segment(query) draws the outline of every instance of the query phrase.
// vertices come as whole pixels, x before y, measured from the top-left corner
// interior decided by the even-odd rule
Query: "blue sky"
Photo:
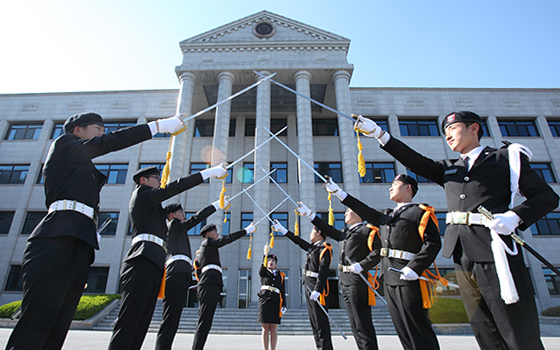
[[[355,66],[351,87],[451,87],[484,88],[501,87],[560,88],[560,20],[560,1],[438,1],[401,0],[383,1],[301,1],[286,0],[273,2],[256,1],[116,0],[22,0],[5,2],[0,8],[0,31],[2,35],[2,53],[0,57],[0,93],[49,92],[155,89],[179,88],[174,68],[181,63],[180,41],[260,11],[266,10],[351,39],[348,61]]]

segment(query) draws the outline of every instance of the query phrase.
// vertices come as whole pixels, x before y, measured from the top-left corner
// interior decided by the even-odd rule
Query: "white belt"
[[[145,233],[135,236],[132,240],[131,246],[139,242],[144,241],[152,242],[157,244],[163,248],[164,248],[164,240],[156,235]]]
[[[338,267],[339,270],[345,273],[351,273],[353,272],[350,267],[351,266],[339,264]]]
[[[446,224],[472,225],[483,225],[489,220],[481,214],[477,214],[468,212],[448,212],[446,215]]]
[[[88,217],[94,221],[97,226],[97,217],[93,208],[87,205],[82,203],[75,200],[69,200],[63,199],[65,200],[58,200],[54,202],[49,206],[48,213],[55,211],[59,211],[70,210],[78,212]]]
[[[317,272],[309,271],[304,269],[302,272],[303,276],[306,277],[318,278],[319,274]]]
[[[178,254],[170,257],[165,261],[166,266],[168,266],[175,261],[180,260],[182,260],[188,262],[192,267],[192,259],[187,256],[183,254]]]
[[[392,249],[388,248],[381,248],[380,255],[383,257],[396,258],[406,260],[411,260],[414,258],[415,254],[413,253],[401,250]]]
[[[219,271],[221,274],[222,272],[222,268],[218,265],[214,264],[210,264],[203,267],[202,268],[202,273],[205,273],[207,270],[212,269]]]
[[[261,290],[267,290],[280,294],[280,289],[276,287],[273,286],[263,285],[261,286]]]

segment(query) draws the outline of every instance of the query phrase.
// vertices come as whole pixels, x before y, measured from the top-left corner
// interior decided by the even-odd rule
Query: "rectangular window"
[[[498,120],[498,122],[502,136],[505,137],[536,137],[540,136],[537,130],[534,120],[519,120]]]
[[[9,211],[1,211],[0,214],[0,234],[8,234],[12,223],[15,212]]]
[[[560,212],[554,212],[548,214],[544,217],[539,220],[534,224],[530,227],[533,235],[560,235]]]
[[[438,125],[437,120],[433,119],[422,120],[400,119],[399,121],[399,125],[401,136],[439,136],[439,129]]]
[[[27,212],[23,227],[21,234],[26,235],[31,234],[34,229],[41,220],[46,216],[47,212],[45,211],[40,211],[38,212]]]
[[[213,136],[214,126],[214,119],[196,119],[195,122],[195,132],[194,137],[211,137]]]
[[[560,276],[557,276],[551,269],[547,268],[542,268],[542,269],[544,276],[549,292],[550,295],[560,295]]]
[[[341,230],[345,228],[346,224],[345,225],[344,212],[334,212],[334,216],[335,222],[334,226],[337,230]],[[328,212],[318,212],[317,215],[320,218],[324,221],[328,222]]]
[[[254,163],[245,163],[243,164],[242,173],[242,183],[253,183],[254,181]]]
[[[21,265],[11,265],[8,273],[7,280],[5,287],[5,291],[22,291],[22,276]]]
[[[483,137],[490,137],[490,135],[486,120],[487,119],[483,119],[482,122],[481,127],[483,131]]]
[[[337,118],[313,118],[312,120],[313,136],[338,136],[338,123]]]
[[[395,176],[395,167],[394,163],[374,162],[366,162],[366,175],[362,178],[360,176],[360,183],[391,183]]]
[[[542,178],[548,183],[556,183],[556,180],[553,172],[550,163],[530,163],[530,167]]]
[[[37,184],[43,184],[44,182],[43,172],[43,168],[44,164],[41,164],[37,178],[36,183]]]
[[[438,220],[439,232],[442,237],[445,233],[446,227],[447,226],[446,221],[446,212],[436,212],[435,214]]]
[[[245,121],[245,136],[248,137],[253,137],[255,136],[256,124],[256,119],[254,118],[246,118]]]
[[[64,122],[55,122],[53,128],[50,138],[51,139],[55,139],[65,133],[64,128]]]
[[[270,175],[277,183],[287,183],[287,163],[283,162],[281,163],[271,163],[270,167],[272,172],[273,169],[276,169],[276,171]]]
[[[192,228],[188,231],[187,230],[187,235],[195,236],[200,235],[200,231],[203,226],[206,225],[207,221],[206,219],[205,219]],[[195,212],[185,212],[186,219],[187,219],[197,213]]]
[[[0,165],[0,184],[24,184],[26,178],[29,170],[29,165]]]
[[[554,138],[555,137],[560,137],[560,120],[549,120],[547,121],[551,132]]]
[[[5,140],[38,140],[42,129],[42,124],[31,123],[29,124],[10,124],[8,131],[5,137]]]
[[[225,235],[223,236],[230,234],[230,228],[231,216],[231,212],[226,212],[228,213],[225,213],[226,222],[222,224],[222,235]]]
[[[281,225],[288,229],[289,229],[288,213],[275,213],[277,212],[273,213],[270,216],[272,220],[278,220]],[[282,236],[283,235],[281,232],[277,232],[273,231],[274,233],[274,235],[278,235]]]
[[[236,125],[236,118],[230,118],[229,130],[228,135],[230,137],[235,137]]]
[[[327,175],[332,178],[334,182],[339,184],[343,182],[342,171],[340,162],[315,162],[314,167],[319,173],[323,175]],[[322,181],[315,175],[315,183],[322,183]]]
[[[238,295],[238,308],[243,309],[248,308],[250,304],[251,288],[251,280],[252,270],[239,270],[239,282],[238,284],[239,288]]]
[[[95,164],[96,168],[107,177],[107,184],[124,184],[126,181],[128,166],[128,164]]]
[[[190,171],[190,175],[191,174],[197,173],[210,167],[209,164],[203,163],[191,163]],[[203,183],[209,183],[209,178],[203,181]]]
[[[105,134],[116,131],[123,128],[132,126],[137,125],[135,121],[121,121],[119,122],[104,122],[105,132]]]
[[[274,133],[276,133],[286,126],[287,126],[287,119],[285,118],[272,118],[271,121],[270,130]],[[279,136],[287,136],[287,129],[278,135]]]
[[[99,224],[99,228],[108,218],[109,220],[110,217],[111,221],[100,234],[103,235],[108,236],[112,236],[116,235],[116,231],[119,217],[119,213],[117,212],[100,212],[98,220]]]
[[[139,165],[139,169],[146,168],[146,167],[150,167],[154,166],[157,167],[160,172],[160,177],[161,175],[161,173],[165,165],[165,163],[140,163]]]
[[[242,230],[250,224],[253,220],[253,213],[251,212],[244,212],[242,213],[241,214],[241,226],[240,230]],[[247,235],[249,235],[248,233]]]
[[[87,282],[87,286],[83,293],[105,293],[109,271],[109,267],[90,267],[90,270]]]
[[[407,175],[408,175],[415,179],[419,184],[422,183],[433,183],[433,182],[413,172],[409,169],[407,169]]]

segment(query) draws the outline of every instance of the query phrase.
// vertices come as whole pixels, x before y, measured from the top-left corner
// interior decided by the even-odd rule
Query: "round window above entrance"
[[[263,21],[256,23],[253,28],[253,31],[256,36],[260,38],[268,38],[272,37],[275,33],[275,27],[270,23],[266,21]]]

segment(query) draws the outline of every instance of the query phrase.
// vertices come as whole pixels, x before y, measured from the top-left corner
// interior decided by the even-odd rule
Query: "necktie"
[[[464,162],[467,169],[468,170],[470,170],[469,158],[468,156],[464,156],[463,159]]]

